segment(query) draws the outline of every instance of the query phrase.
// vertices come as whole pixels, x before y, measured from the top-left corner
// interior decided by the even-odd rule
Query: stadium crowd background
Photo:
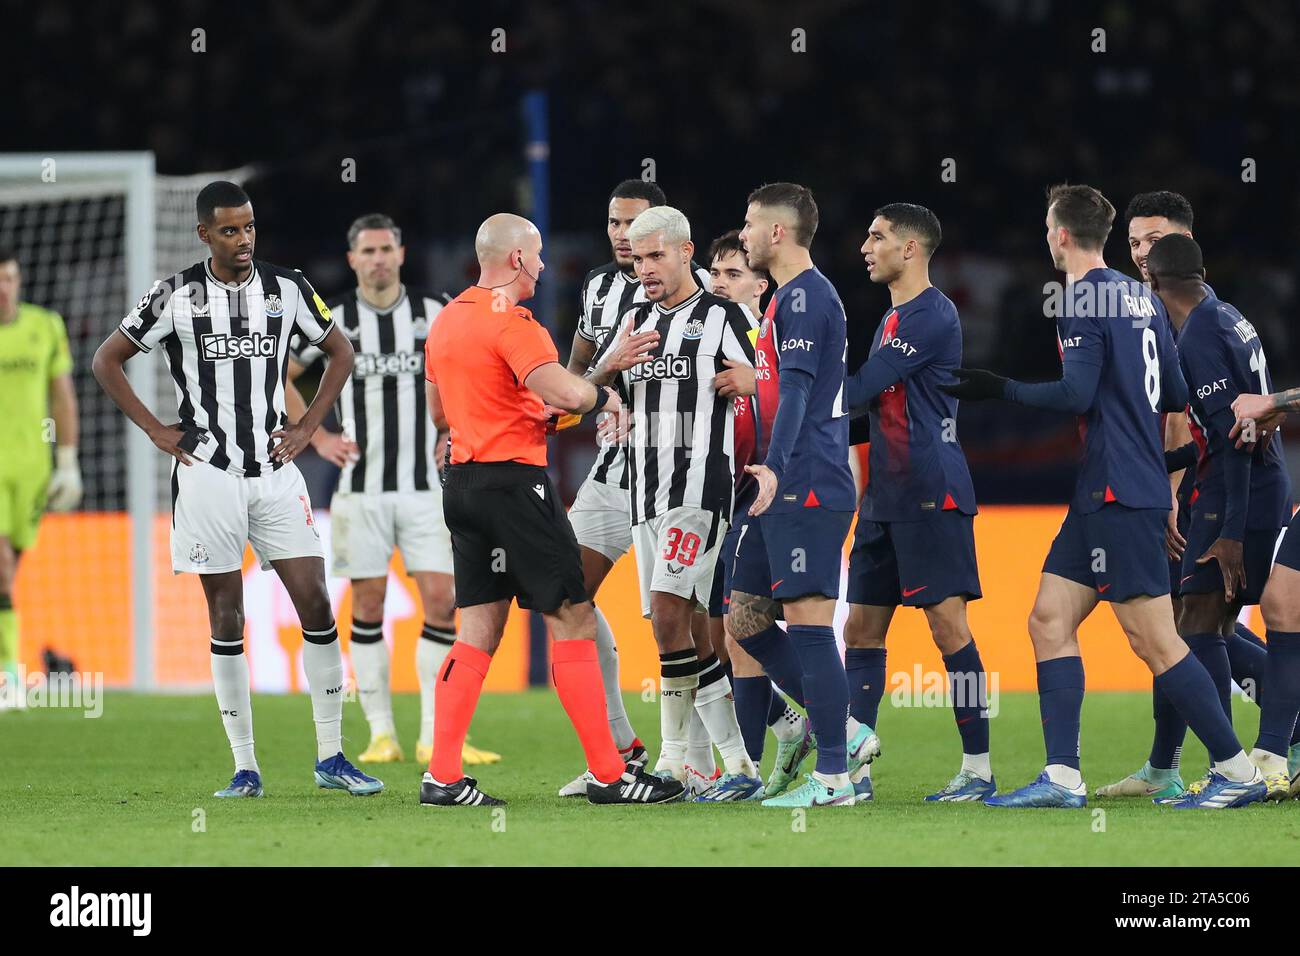
[[[962,310],[966,361],[1034,381],[1059,374],[1054,325],[1043,313],[1043,284],[1057,280],[1043,244],[1043,188],[1061,180],[1096,184],[1121,211],[1134,192],[1175,188],[1192,201],[1212,284],[1258,327],[1277,387],[1300,384],[1295,336],[1300,85],[1295,68],[1297,10],[1288,2],[1072,3],[1020,0],[905,5],[757,0],[621,7],[613,18],[604,3],[399,5],[368,0],[304,0],[259,8],[181,2],[90,5],[55,2],[28,7],[0,43],[21,94],[6,112],[6,150],[152,149],[162,173],[188,173],[256,163],[259,173],[247,183],[259,220],[258,257],[300,266],[328,298],[353,284],[343,256],[346,225],[361,212],[386,211],[405,228],[407,284],[455,292],[473,281],[472,231],[490,211],[528,208],[520,96],[533,89],[549,96],[551,220],[545,243],[547,295],[532,304],[566,355],[577,316],[577,285],[588,270],[610,259],[602,222],[609,188],[650,161],[670,200],[689,214],[701,258],[710,238],[739,225],[748,191],[765,180],[792,179],[813,187],[823,213],[813,255],[844,296],[858,362],[888,299],[870,283],[857,251],[873,209],[889,201],[921,202],[937,211],[945,230],[933,278]],[[960,429],[981,503],[1066,500],[1073,482],[1073,425],[1060,416],[992,403],[963,410]],[[80,395],[94,389],[89,356],[121,313],[67,316]],[[558,438],[551,457],[562,490],[572,496],[595,450],[588,433]],[[1109,263],[1132,273],[1121,221],[1106,246]],[[323,502],[328,475],[316,469],[313,495]],[[347,159],[355,160],[355,183],[340,173]],[[940,177],[950,158],[955,182]],[[1257,181],[1242,181],[1247,159]]]

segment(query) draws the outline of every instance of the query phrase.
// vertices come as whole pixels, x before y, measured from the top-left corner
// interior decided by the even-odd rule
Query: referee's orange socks
[[[588,767],[601,783],[612,783],[624,773],[624,762],[620,757],[610,729],[596,645],[593,640],[555,640],[551,647],[553,681],[562,704],[578,735],[586,757]]]
[[[451,784],[463,778],[462,751],[466,735],[481,692],[483,681],[491,662],[490,654],[457,640],[452,646],[439,672],[435,690],[435,711],[433,752],[428,769],[435,780],[442,784]]]

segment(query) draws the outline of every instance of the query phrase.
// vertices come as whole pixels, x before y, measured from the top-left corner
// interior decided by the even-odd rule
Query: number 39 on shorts
[[[688,566],[693,565],[701,543],[699,535],[694,533],[688,533],[684,534],[680,528],[673,527],[668,529],[666,544],[661,555],[664,560],[670,561],[674,560],[683,565]]]

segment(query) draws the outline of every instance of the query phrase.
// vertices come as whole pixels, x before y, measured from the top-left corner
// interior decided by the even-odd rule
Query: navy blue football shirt
[[[956,306],[939,290],[931,286],[910,300],[888,311],[876,332],[867,362],[889,366],[876,382],[893,381],[869,406],[870,431],[869,474],[860,509],[860,517],[881,522],[918,520],[941,510],[957,510],[965,514],[976,514],[975,497],[968,466],[956,434],[957,399],[940,390],[939,385],[954,382],[952,370],[962,364],[962,333]]]
[[[1195,508],[1225,514],[1223,536],[1241,541],[1243,531],[1277,529],[1290,520],[1290,484],[1282,455],[1280,438],[1276,435],[1263,452],[1253,454],[1236,450],[1228,434],[1235,421],[1230,405],[1240,393],[1269,394],[1273,391],[1263,346],[1254,327],[1235,307],[1209,294],[1190,313],[1178,337],[1179,360],[1190,391],[1190,423],[1200,451],[1196,473]],[[1249,483],[1237,493],[1229,496],[1225,464],[1231,465],[1230,456],[1238,456],[1242,463],[1249,462]]]
[[[790,453],[769,513],[789,512],[797,508],[819,506],[831,511],[853,512],[856,505],[856,490],[848,462],[848,439],[849,419],[845,406],[847,331],[845,311],[838,294],[828,279],[815,267],[806,270],[777,290],[774,323],[778,337],[778,368],[781,376],[791,369],[803,370],[813,377],[803,424]]]
[[[1037,384],[1009,381],[1005,397],[1028,405],[1071,410],[1083,416],[1084,447],[1082,461],[1071,508],[1088,514],[1113,501],[1137,509],[1171,509],[1171,493],[1165,464],[1161,412],[1182,409],[1187,393],[1165,307],[1146,286],[1111,268],[1096,268],[1066,287],[1057,321],[1063,368],[1062,381]]]

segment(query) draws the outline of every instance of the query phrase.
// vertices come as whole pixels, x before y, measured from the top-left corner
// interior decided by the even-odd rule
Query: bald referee
[[[462,746],[493,655],[500,642],[512,598],[523,608],[541,611],[553,636],[552,673],[558,696],[576,730],[596,781],[587,787],[588,801],[599,804],[650,804],[678,799],[683,793],[682,783],[650,776],[638,765],[624,765],[610,731],[595,643],[595,612],[584,587],[579,548],[564,508],[546,472],[547,404],[575,413],[618,412],[622,404],[613,389],[598,388],[564,369],[548,332],[518,303],[531,297],[542,269],[540,233],[531,222],[512,214],[496,214],[480,225],[475,241],[480,278],[442,310],[426,341],[427,398],[434,422],[445,420],[450,431],[450,464],[445,467],[444,513],[452,541],[455,590],[461,613],[461,630],[439,673],[435,689],[434,751],[421,785],[420,803],[437,806],[501,805],[504,801],[483,793],[461,767]],[[625,336],[607,367],[628,368],[645,360],[649,336]]]

